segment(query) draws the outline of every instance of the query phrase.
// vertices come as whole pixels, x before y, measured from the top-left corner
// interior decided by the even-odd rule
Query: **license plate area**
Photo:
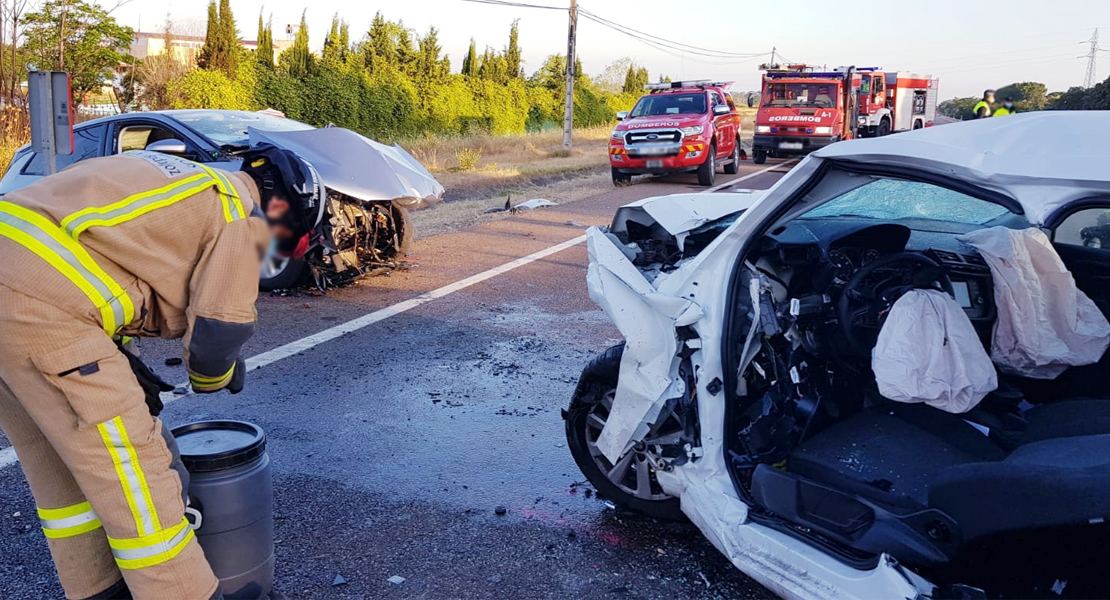
[[[780,142],[777,148],[784,150],[800,150],[804,147],[802,142]]]
[[[663,168],[663,160],[647,160],[646,163],[647,168],[651,169],[656,168]]]

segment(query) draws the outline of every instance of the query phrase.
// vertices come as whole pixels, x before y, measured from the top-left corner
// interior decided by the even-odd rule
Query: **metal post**
[[[566,64],[566,92],[564,114],[564,124],[563,147],[569,150],[572,146],[573,113],[575,67],[575,54],[577,11],[576,0],[570,0],[568,35],[568,46]]]
[[[56,172],[56,152],[53,131],[53,108],[52,87],[50,83],[51,72],[41,71],[28,72],[28,103],[31,128],[32,145],[34,152],[43,155],[45,159],[45,174],[50,175]]]

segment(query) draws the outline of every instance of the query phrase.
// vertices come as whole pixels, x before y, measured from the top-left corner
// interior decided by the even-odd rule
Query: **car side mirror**
[[[616,113],[616,118],[618,121],[622,121],[628,117],[628,111],[620,111]]]
[[[173,139],[162,139],[149,144],[145,148],[144,150],[179,156],[189,153],[187,147],[184,141]]]
[[[722,104],[713,106],[713,114],[716,116],[722,116],[730,114],[730,109],[728,105]]]

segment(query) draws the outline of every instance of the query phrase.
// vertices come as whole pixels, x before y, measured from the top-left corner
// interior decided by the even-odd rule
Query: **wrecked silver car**
[[[313,281],[321,288],[385,269],[396,268],[410,248],[414,236],[406,211],[438,202],[445,191],[429,172],[401,147],[383,145],[347,129],[330,127],[318,129],[301,122],[260,112],[197,109],[127,113],[87,121],[74,127],[74,154],[58,156],[58,170],[80,160],[135,150],[149,150],[175,155],[219,168],[239,170],[239,155],[253,144],[267,142],[291,149],[314,164],[328,190],[328,215],[311,237],[309,250],[303,259],[276,258],[262,266],[260,288],[269,291]],[[16,152],[0,183],[0,195],[25,186],[45,175],[45,160],[28,145]]]
[[[784,598],[957,598],[1106,597],[1110,592],[1106,568],[1110,505],[1110,254],[1103,242],[1110,202],[1110,175],[1104,139],[1110,132],[1110,113],[1028,113],[834,145],[813,154],[766,192],[653,198],[620,209],[610,227],[589,230],[589,292],[626,338],[586,366],[564,417],[573,458],[599,492],[621,506],[659,517],[689,519],[741,570]]]

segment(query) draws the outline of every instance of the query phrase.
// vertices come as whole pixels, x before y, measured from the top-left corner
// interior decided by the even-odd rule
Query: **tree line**
[[[229,0],[209,3],[205,41],[194,68],[168,52],[143,59],[122,87],[121,99],[125,105],[147,109],[175,108],[278,109],[291,118],[319,126],[334,124],[387,140],[430,134],[450,135],[475,133],[508,134],[558,127],[563,118],[565,55],[551,55],[529,75],[522,58],[518,24],[513,22],[501,50],[486,46],[481,52],[473,39],[457,73],[440,45],[435,26],[421,34],[378,13],[358,41],[352,40],[350,24],[335,15],[320,53],[311,52],[307,23],[303,14],[290,48],[274,56],[272,23],[260,16],[257,31],[258,49],[253,51],[242,48]],[[645,68],[622,59],[622,80],[614,86],[612,74],[596,82],[576,68],[575,126],[592,126],[611,122],[616,111],[631,108],[649,77]],[[164,33],[167,45],[173,39],[172,23],[167,22]]]
[[[1013,97],[1015,107],[1019,113],[1042,110],[1103,110],[1110,109],[1110,77],[1107,80],[1091,88],[1073,87],[1065,92],[1048,92],[1045,84],[1037,82],[1024,82],[1007,85],[996,90],[996,99],[999,104],[1007,97]],[[938,112],[947,116],[965,120],[974,118],[974,107],[982,97],[963,97],[944,101],[938,107]]]

